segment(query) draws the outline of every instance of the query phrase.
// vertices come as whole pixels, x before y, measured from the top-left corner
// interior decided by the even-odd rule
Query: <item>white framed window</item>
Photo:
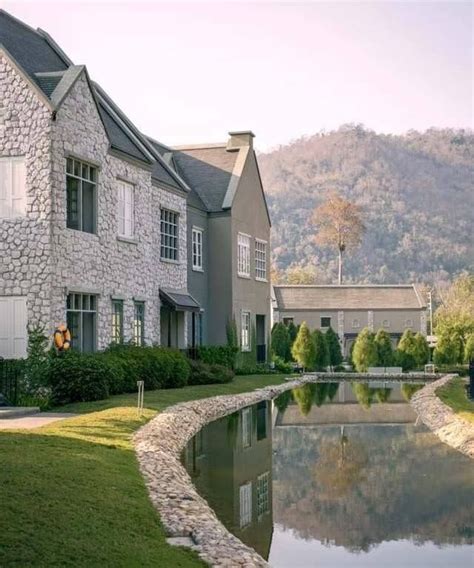
[[[69,157],[66,161],[66,183],[67,205],[67,226],[68,228],[90,233],[96,233],[97,197],[96,193],[97,177],[97,168],[79,160]]]
[[[331,327],[331,317],[323,316],[320,319],[320,326],[323,330],[324,329]]]
[[[0,218],[4,218],[9,219],[26,216],[26,166],[24,157],[2,157],[0,160]]]
[[[145,303],[141,301],[134,301],[134,308],[133,331],[133,343],[137,346],[145,346]]]
[[[134,234],[134,186],[131,184],[122,180],[118,180],[118,235],[127,238],[133,238]]]
[[[390,326],[390,321],[388,319],[384,319],[386,320],[383,320],[382,325],[383,328],[389,328]]]
[[[237,266],[238,264],[238,275],[244,277],[250,277],[250,236],[240,233],[238,235]]]
[[[112,342],[118,344],[123,343],[124,337],[124,304],[123,300],[113,299],[112,302]]]
[[[257,280],[263,281],[267,281],[267,261],[266,256],[267,242],[256,238],[255,243],[255,275]]]
[[[352,328],[356,329],[360,328],[360,323],[359,319],[354,319],[352,322]]]
[[[269,494],[270,474],[268,471],[258,476],[257,481],[257,517],[259,521],[260,521],[264,514],[269,511]]]
[[[413,320],[411,319],[406,319],[405,322],[405,327],[408,328],[412,328],[413,326]]]
[[[192,232],[192,264],[193,270],[202,271],[203,269],[203,230],[197,227],[193,227]]]
[[[240,527],[241,529],[251,524],[252,520],[252,483],[248,481],[248,483],[241,485],[239,493],[240,499],[240,513],[239,517],[240,521]]]
[[[250,325],[251,316],[249,311],[242,311],[241,316],[241,350],[247,352],[251,350]]]
[[[160,254],[162,259],[178,261],[178,225],[179,213],[165,209],[161,209],[161,223],[160,227],[161,233],[161,241]]]
[[[242,435],[242,447],[247,448],[251,446],[252,421],[252,408],[244,408],[241,415],[242,419],[241,421]]]

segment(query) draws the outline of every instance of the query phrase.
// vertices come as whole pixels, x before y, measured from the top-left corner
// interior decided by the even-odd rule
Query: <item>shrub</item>
[[[291,357],[290,348],[291,348],[289,335],[287,327],[282,323],[277,323],[274,327],[272,331],[271,338],[271,350],[273,355],[279,358],[284,361],[289,361]]]
[[[232,382],[235,373],[230,369],[221,365],[209,365],[201,361],[190,361],[190,366],[191,372],[188,380],[188,384],[192,385],[215,384]]]
[[[377,364],[384,367],[390,367],[394,362],[394,356],[392,344],[389,334],[383,329],[379,329],[376,334],[374,340],[376,345],[377,351],[377,355],[378,359]]]
[[[108,398],[109,394],[108,384],[114,379],[115,369],[104,360],[93,354],[84,354],[72,351],[53,357],[50,361],[48,371],[49,382],[52,390],[51,395],[51,402],[58,405],[67,403],[99,400]]]
[[[328,350],[329,359],[329,363],[332,367],[336,367],[342,363],[343,359],[340,342],[338,337],[334,330],[330,326],[325,334],[325,338]]]
[[[272,360],[274,364],[274,370],[280,373],[292,373],[293,371],[293,367],[291,363],[285,361],[281,358],[275,355],[274,355],[272,359]]]
[[[312,334],[312,338],[314,345],[314,366],[316,370],[325,370],[329,363],[329,351],[325,336],[320,330],[314,330]]]
[[[414,339],[415,343],[415,347],[414,356],[416,365],[420,367],[424,365],[429,362],[430,356],[430,352],[428,343],[424,335],[419,332],[417,332]]]
[[[34,398],[38,393],[40,398],[44,398],[44,390],[48,380],[47,376],[49,359],[51,355],[55,355],[54,349],[49,352],[47,350],[49,340],[43,327],[38,325],[33,327],[28,327],[28,334],[27,357],[24,368],[24,378],[22,386],[22,390],[24,394]]]
[[[443,332],[442,334],[438,336],[438,341],[433,355],[435,364],[444,364],[446,365],[459,363],[462,358],[462,346],[458,334],[454,333]]]
[[[402,367],[404,371],[411,370],[416,366],[418,353],[417,348],[417,342],[413,333],[410,329],[406,329],[403,334],[397,347],[396,354],[396,360],[398,365]]]
[[[245,364],[235,369],[235,375],[253,375],[270,374],[272,371],[267,363],[257,363],[253,365],[249,364]]]
[[[352,355],[353,364],[358,372],[366,372],[368,368],[376,365],[378,359],[377,348],[374,335],[368,328],[364,328],[358,335],[354,344]]]
[[[203,346],[199,347],[197,353],[198,359],[210,365],[219,365],[224,366],[230,369],[234,369],[236,357],[238,351],[237,347],[230,345],[224,346]]]
[[[303,322],[300,327],[298,334],[292,348],[292,354],[296,361],[305,369],[313,369],[315,362],[315,345],[307,324]]]

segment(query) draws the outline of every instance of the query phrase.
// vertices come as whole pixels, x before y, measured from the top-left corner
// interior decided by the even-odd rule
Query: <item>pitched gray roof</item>
[[[0,42],[21,66],[33,81],[39,83],[35,73],[44,72],[63,71],[70,65],[53,49],[44,36],[9,14],[3,10],[0,10]]]
[[[52,73],[35,73],[35,77],[38,84],[43,92],[50,98],[52,94],[63,77],[64,72],[54,72]]]
[[[418,309],[427,307],[414,285],[336,285],[332,286],[326,285],[280,285],[274,285],[274,292],[277,304],[279,310],[337,310],[352,309],[356,310],[381,309]]]
[[[209,212],[221,211],[223,203],[239,151],[226,151],[226,145],[213,145],[208,147],[201,147],[179,148],[175,150],[173,156],[178,172],[186,182],[194,190],[201,201]]]

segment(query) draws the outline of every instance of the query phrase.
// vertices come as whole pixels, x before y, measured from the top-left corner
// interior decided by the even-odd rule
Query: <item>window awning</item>
[[[198,302],[189,294],[185,292],[167,289],[160,289],[159,294],[162,301],[166,304],[174,309],[179,311],[183,311],[200,312],[201,308]]]

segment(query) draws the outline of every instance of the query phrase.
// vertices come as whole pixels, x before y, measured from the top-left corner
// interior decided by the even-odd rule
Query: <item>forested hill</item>
[[[470,131],[431,129],[423,133],[413,131],[401,136],[377,134],[362,127],[350,125],[333,132],[306,137],[268,153],[259,155],[259,163],[272,219],[272,239],[273,259],[281,280],[285,282],[292,267],[303,267],[304,282],[328,283],[336,281],[336,256],[334,251],[319,248],[314,243],[314,227],[311,223],[312,210],[323,201],[328,190],[336,189],[344,196],[362,207],[367,230],[360,250],[346,253],[345,272],[347,282],[397,283],[415,281],[429,282],[446,280],[463,270],[472,270],[474,263],[474,134]]]

